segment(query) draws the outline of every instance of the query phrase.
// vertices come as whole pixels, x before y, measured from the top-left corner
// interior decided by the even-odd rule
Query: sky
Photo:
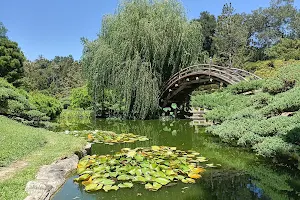
[[[80,37],[85,37],[91,40],[96,39],[100,30],[102,17],[107,14],[114,14],[118,4],[119,0],[28,0],[1,0],[0,5],[0,20],[8,30],[7,36],[12,40],[17,42],[24,53],[27,59],[32,61],[36,59],[41,55],[48,59],[52,59],[56,56],[65,56],[72,55],[77,60],[81,58],[83,46],[80,41]],[[244,12],[248,13],[260,7],[267,7],[269,4],[269,0],[203,0],[181,0],[189,19],[198,18],[201,11],[208,11],[215,15],[219,15],[224,4],[231,2],[237,12]],[[295,0],[296,7],[300,9],[300,0]]]

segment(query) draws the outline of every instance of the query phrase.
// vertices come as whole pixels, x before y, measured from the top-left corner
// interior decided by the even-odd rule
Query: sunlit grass
[[[17,172],[8,179],[4,181],[0,180],[0,199],[15,200],[24,199],[27,195],[25,191],[25,187],[27,182],[35,179],[35,175],[43,164],[44,165],[49,164],[62,157],[69,155],[82,148],[86,142],[82,139],[56,133],[41,129],[32,128],[24,125],[2,116],[0,116],[0,153],[1,163],[7,165],[13,161],[18,160],[23,160],[27,162],[28,166],[20,171]]]

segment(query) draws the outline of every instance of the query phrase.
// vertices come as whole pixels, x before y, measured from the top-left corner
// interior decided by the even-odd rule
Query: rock
[[[91,144],[89,144],[80,152],[75,152],[80,155],[74,155],[70,157],[61,159],[55,162],[50,165],[46,165],[40,168],[40,169],[36,176],[36,180],[28,182],[25,191],[30,195],[24,200],[49,200],[52,196],[65,182],[67,177],[71,172],[77,168],[78,161],[80,156],[88,154],[86,153],[91,149]]]
[[[27,183],[25,191],[29,194],[31,195],[27,198],[25,199],[40,200],[46,200],[50,199],[51,195],[55,192],[54,188],[50,185],[41,183],[42,182],[36,181],[31,181]]]

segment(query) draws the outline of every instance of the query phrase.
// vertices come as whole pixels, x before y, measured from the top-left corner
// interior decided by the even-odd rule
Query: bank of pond
[[[275,164],[258,156],[246,149],[231,147],[221,142],[216,138],[205,132],[205,128],[192,126],[189,120],[163,121],[158,120],[140,121],[96,120],[86,124],[72,124],[64,134],[73,134],[84,137],[92,142],[91,155],[82,158],[78,165],[77,170],[54,196],[52,200],[67,199],[121,199],[183,199],[187,200],[206,199],[300,199],[300,176],[298,170],[290,169],[283,164]],[[88,131],[81,135],[73,130],[81,131],[86,130],[110,130],[104,134],[100,131]],[[127,135],[117,135],[113,134],[134,133]]]

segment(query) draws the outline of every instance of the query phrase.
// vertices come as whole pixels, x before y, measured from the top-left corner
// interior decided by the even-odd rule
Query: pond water
[[[152,192],[145,190],[143,185],[137,184],[131,189],[121,189],[117,191],[88,193],[83,190],[83,187],[73,182],[73,180],[76,176],[71,177],[52,199],[55,200],[70,200],[74,199],[83,200],[96,200],[100,199],[113,200],[197,200],[220,199],[224,200],[231,199],[237,200],[256,199],[274,199],[278,200],[293,199],[300,199],[300,177],[298,172],[289,170],[285,167],[275,166],[258,157],[253,153],[241,148],[231,147],[218,141],[218,139],[211,136],[205,132],[205,128],[195,127],[189,125],[190,121],[182,120],[163,122],[158,120],[142,121],[126,121],[104,120],[97,120],[89,124],[69,126],[69,130],[110,130],[119,133],[133,133],[147,136],[151,140],[144,142],[139,142],[131,144],[121,144],[112,146],[101,144],[94,144],[92,147],[92,154],[112,154],[125,147],[135,148],[136,147],[148,147],[153,145],[174,146],[182,150],[194,150],[201,153],[201,155],[209,158],[209,163],[221,164],[223,166],[218,169],[209,169],[204,173],[202,178],[198,180],[196,184],[187,184],[179,183],[174,186],[162,189],[156,192]]]

